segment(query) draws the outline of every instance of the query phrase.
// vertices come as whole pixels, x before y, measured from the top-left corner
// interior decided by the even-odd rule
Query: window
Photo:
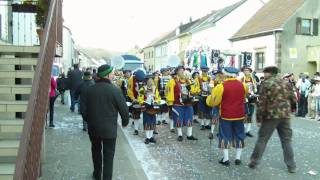
[[[157,47],[155,50],[155,57],[161,57],[161,50],[162,48],[161,47]]]
[[[311,35],[318,36],[318,19],[310,19],[302,18],[298,17],[297,19],[296,30],[297,34],[300,35]]]
[[[309,34],[307,35],[311,34],[311,20],[309,19],[302,19],[301,22],[301,33],[304,34]]]
[[[263,70],[263,69],[265,65],[265,53],[263,52],[258,52],[255,54],[256,64],[256,69],[259,70]]]

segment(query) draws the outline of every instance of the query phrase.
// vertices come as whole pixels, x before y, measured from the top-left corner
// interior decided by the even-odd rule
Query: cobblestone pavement
[[[245,141],[246,145],[242,157],[243,165],[236,167],[233,163],[229,168],[223,167],[218,163],[222,156],[221,152],[217,147],[217,140],[215,139],[210,147],[209,138],[207,138],[209,131],[200,131],[199,124],[194,124],[194,134],[200,141],[189,141],[177,142],[175,134],[170,133],[167,125],[163,125],[157,126],[159,134],[156,137],[157,141],[157,145],[147,145],[143,144],[144,136],[142,132],[138,136],[134,136],[132,127],[125,129],[125,134],[134,150],[138,160],[142,162],[142,165],[149,179],[157,179],[182,180],[186,179],[203,180],[217,179],[221,180],[225,179],[262,180],[281,180],[286,179],[295,180],[316,180],[320,179],[320,175],[310,175],[309,171],[320,173],[320,159],[317,154],[320,149],[318,141],[320,137],[320,122],[294,118],[292,124],[294,132],[293,143],[298,169],[297,174],[289,174],[284,163],[280,141],[276,131],[270,140],[265,151],[261,165],[255,170],[250,170],[247,166],[251,154],[256,140],[257,128],[254,128],[252,132],[255,136],[254,138],[247,138]],[[230,156],[231,161],[234,162],[235,150],[233,149]]]
[[[222,155],[221,151],[217,147],[217,139],[213,140],[212,145],[207,137],[210,131],[200,131],[199,124],[194,124],[194,136],[200,139],[197,141],[187,141],[185,137],[183,142],[176,142],[177,135],[169,132],[168,125],[163,125],[157,126],[158,135],[156,136],[157,144],[144,145],[144,134],[141,130],[139,136],[134,136],[132,126],[123,129],[119,129],[114,166],[114,179],[129,180],[142,180],[146,179],[155,180],[208,180],[217,179],[222,180],[227,179],[242,180],[281,180],[285,179],[296,180],[320,180],[320,174],[313,175],[309,174],[310,171],[320,173],[320,158],[318,158],[318,153],[320,146],[318,142],[320,138],[320,123],[312,120],[294,118],[292,124],[294,132],[293,143],[298,169],[297,174],[289,174],[283,161],[282,151],[280,141],[276,132],[269,141],[260,166],[255,170],[248,169],[246,165],[248,162],[256,140],[257,128],[254,128],[252,132],[256,137],[246,139],[246,145],[242,157],[243,165],[239,166],[232,165],[228,168],[220,166],[218,162]],[[49,180],[67,180],[71,179],[80,180],[91,179],[92,167],[89,138],[87,134],[82,131],[81,118],[79,115],[69,112],[67,107],[58,104],[56,108],[55,123],[56,129],[46,129],[46,134],[45,138],[46,144],[42,179]],[[231,150],[230,158],[233,163],[235,155],[235,151]]]
[[[93,171],[93,166],[91,158],[91,145],[87,133],[82,131],[82,119],[80,115],[69,112],[68,106],[62,106],[58,102],[55,109],[56,110],[55,117],[55,129],[46,129],[45,138],[45,155],[42,170],[42,180],[92,180],[91,176]],[[114,168],[113,179],[118,180],[143,180],[147,179],[140,164],[135,157],[130,155],[134,153],[133,152],[122,132],[119,128],[114,164]]]

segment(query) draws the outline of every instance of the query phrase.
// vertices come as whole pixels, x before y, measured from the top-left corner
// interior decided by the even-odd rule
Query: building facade
[[[284,0],[271,0],[236,33],[231,39],[233,43],[233,48],[239,51],[245,51],[252,52],[252,66],[256,71],[261,72],[264,67],[271,65],[275,65],[279,67],[282,73],[293,73],[297,75],[302,72],[312,75],[317,71],[320,71],[320,38],[318,34],[319,25],[318,20],[320,14],[319,1],[315,0],[293,0],[289,2]],[[266,17],[264,15],[265,13],[273,15]],[[277,7],[282,7],[285,9],[280,9]]]

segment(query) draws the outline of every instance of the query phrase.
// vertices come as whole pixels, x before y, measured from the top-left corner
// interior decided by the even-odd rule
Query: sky
[[[88,47],[92,47],[118,51],[125,52],[137,45],[142,48],[154,39],[162,34],[175,29],[181,22],[185,23],[189,21],[190,17],[194,20],[208,14],[213,10],[216,10],[240,1],[238,0],[63,0],[63,7],[64,25],[71,29],[73,37],[77,45]]]

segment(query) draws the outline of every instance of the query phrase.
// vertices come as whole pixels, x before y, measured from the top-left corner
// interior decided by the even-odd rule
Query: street
[[[132,180],[136,179],[165,180],[175,180],[190,179],[194,180],[225,179],[244,179],[249,180],[259,179],[264,180],[301,179],[305,180],[310,179],[319,179],[319,175],[312,175],[308,173],[311,171],[318,173],[320,169],[320,160],[315,154],[320,149],[320,145],[316,143],[319,138],[320,123],[316,121],[295,118],[292,122],[294,132],[293,143],[298,170],[296,174],[289,174],[283,160],[281,145],[276,131],[268,143],[261,165],[255,170],[251,170],[247,166],[256,139],[257,127],[252,132],[256,137],[246,139],[242,159],[243,164],[239,166],[234,165],[235,150],[231,150],[230,158],[232,165],[228,168],[221,166],[218,162],[223,155],[217,147],[217,140],[212,140],[212,147],[208,138],[207,138],[209,131],[200,131],[199,124],[194,124],[194,136],[200,139],[197,141],[187,141],[185,137],[183,142],[177,142],[177,136],[169,131],[168,125],[161,125],[156,127],[159,133],[156,137],[157,144],[144,145],[144,134],[141,130],[139,136],[134,136],[131,124],[125,129],[118,128],[118,135],[115,159],[114,160],[114,179]],[[63,106],[58,102],[56,106],[55,123],[56,129],[46,129],[46,134],[45,161],[43,165],[43,175],[42,179],[85,179],[90,179],[93,170],[90,149],[90,142],[87,134],[82,131],[82,124],[81,116],[75,113],[70,113],[67,106]]]

